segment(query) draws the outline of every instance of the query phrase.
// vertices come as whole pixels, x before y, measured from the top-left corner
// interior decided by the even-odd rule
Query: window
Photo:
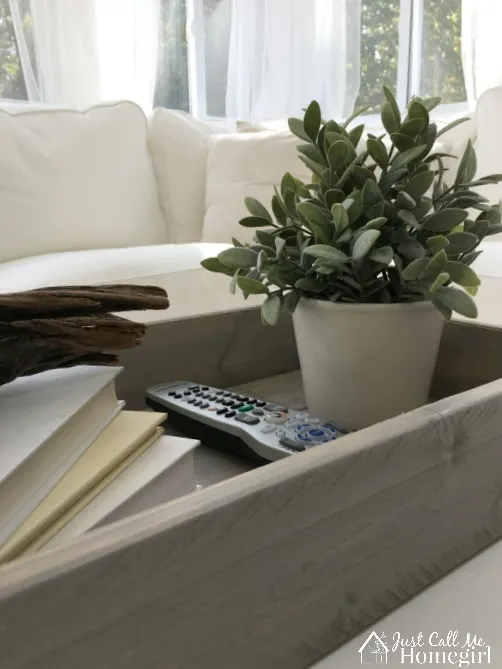
[[[381,87],[385,83],[395,90],[400,103],[403,107],[413,95],[442,97],[444,105],[452,105],[451,110],[466,108],[466,95],[461,58],[461,0],[361,0],[361,35],[360,88],[356,106],[373,105],[373,112],[377,112],[381,97]],[[188,111],[201,118],[224,118],[231,22],[232,0],[162,0],[158,70],[154,105]],[[8,0],[0,0],[0,98],[26,99],[27,95],[11,18]]]

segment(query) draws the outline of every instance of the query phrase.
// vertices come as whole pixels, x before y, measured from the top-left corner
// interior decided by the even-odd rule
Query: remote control
[[[211,447],[241,455],[263,464],[306,450],[317,445],[343,436],[349,432],[331,423],[310,416],[306,410],[293,410],[256,398],[248,397],[225,390],[185,381],[178,381],[158,385],[146,390],[146,403],[152,408],[159,411],[168,411],[168,423],[188,437],[196,439]]]

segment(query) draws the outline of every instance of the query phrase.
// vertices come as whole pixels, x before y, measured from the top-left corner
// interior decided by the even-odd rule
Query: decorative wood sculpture
[[[118,357],[114,352],[139,345],[146,331],[146,326],[116,315],[112,312],[152,309],[167,309],[169,302],[165,290],[153,286],[115,285],[54,287],[0,295],[0,385],[10,382],[19,376],[30,375],[51,369],[81,365],[113,365],[118,363]]]

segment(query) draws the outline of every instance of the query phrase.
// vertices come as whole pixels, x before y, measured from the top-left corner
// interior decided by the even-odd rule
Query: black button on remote
[[[233,401],[231,400],[224,400],[220,403],[224,406],[229,407],[233,404]]]
[[[254,398],[248,398],[247,403],[252,404],[256,404],[257,402],[258,401]]]
[[[203,403],[199,400],[198,400],[194,402],[194,406],[198,406],[197,407],[201,405]]]
[[[250,399],[246,396],[237,396],[237,400],[243,402],[243,403],[247,403],[248,399]]]
[[[257,407],[265,407],[266,403],[265,401],[260,400],[256,400],[255,404],[256,404]]]
[[[195,401],[194,397],[189,399],[186,401],[190,404],[193,404]]]
[[[216,400],[216,398],[217,400],[216,395],[212,394],[213,395],[209,395],[208,399],[212,401]]]
[[[224,407],[217,410],[217,415],[221,415],[227,412],[227,408]]]
[[[298,452],[304,451],[306,447],[302,444],[297,442],[298,441],[293,440],[288,437],[284,437],[280,439],[279,443],[284,446]]]
[[[247,413],[239,413],[235,418],[236,421],[246,423],[244,424],[252,425],[260,423],[260,419]]]
[[[224,393],[224,391],[223,390],[222,390],[215,391],[215,394],[218,395],[223,395]]]
[[[198,386],[193,386],[189,387],[189,390],[193,392],[195,392],[199,391],[200,387]]]
[[[177,393],[173,396],[177,399],[183,398],[182,397],[181,393]]]
[[[259,416],[263,416],[264,415],[264,411],[261,409],[254,409],[252,412],[252,414]]]
[[[209,405],[209,404],[205,402],[200,404],[200,409],[206,409]]]
[[[201,386],[201,390],[205,391],[209,390],[209,387],[205,386]]]
[[[199,397],[203,395],[203,393],[199,391],[194,394],[198,397]]]
[[[236,402],[231,405],[232,410],[233,409],[238,409],[245,405],[242,404],[244,403],[238,402]]]
[[[169,391],[168,394],[168,396],[174,396],[176,395],[176,391]]]
[[[232,394],[228,391],[225,391],[221,394],[225,397],[230,397],[231,395]]]
[[[225,417],[230,418],[236,415],[235,411],[227,411],[229,412],[225,413]]]
[[[191,395],[191,392],[189,391],[184,391],[183,395],[187,396]]]

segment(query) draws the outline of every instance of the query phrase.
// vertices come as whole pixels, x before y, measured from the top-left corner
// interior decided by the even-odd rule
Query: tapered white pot
[[[358,429],[411,410],[427,403],[431,383],[445,319],[430,302],[395,304],[364,304],[340,303],[302,298],[295,311],[293,319],[306,400],[311,415],[332,420],[345,428]]]

